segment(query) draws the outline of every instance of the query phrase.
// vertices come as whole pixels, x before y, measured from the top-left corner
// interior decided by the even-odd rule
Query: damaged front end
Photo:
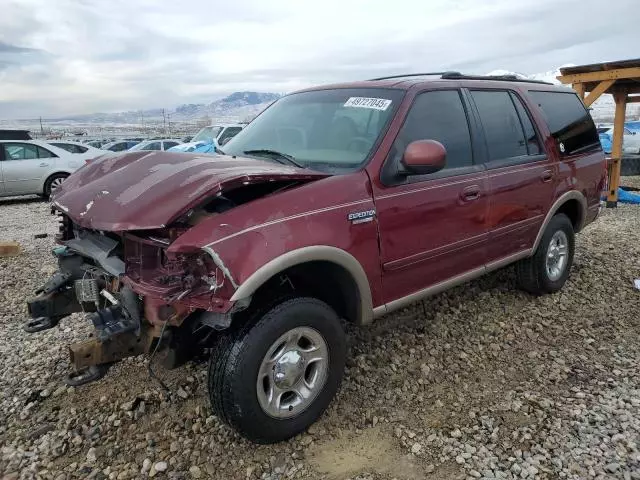
[[[53,251],[60,269],[36,292],[36,296],[27,302],[30,319],[23,325],[26,332],[36,332],[54,327],[65,317],[73,313],[83,312],[96,329],[90,338],[70,346],[70,356],[74,371],[66,378],[69,385],[80,385],[101,378],[111,364],[124,358],[154,351],[161,347],[164,367],[173,368],[182,364],[203,348],[207,347],[217,331],[229,327],[233,313],[247,307],[242,302],[229,302],[237,285],[219,259],[203,250],[177,254],[167,253],[167,247],[188,228],[178,228],[114,233],[83,228],[73,222],[70,217],[54,208],[53,213],[60,216],[60,232],[56,239],[59,244]]]

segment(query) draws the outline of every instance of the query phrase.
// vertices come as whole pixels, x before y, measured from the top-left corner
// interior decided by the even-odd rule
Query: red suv
[[[24,326],[29,332],[50,328],[72,312],[86,312],[97,333],[88,340],[70,346],[75,371],[66,380],[75,386],[99,378],[110,364],[128,355],[159,352],[166,366],[175,367],[204,349],[211,349],[208,386],[213,412],[249,439],[265,443],[286,439],[307,428],[325,410],[339,387],[345,366],[346,347],[342,319],[361,325],[422,298],[515,262],[520,286],[533,294],[555,293],[566,282],[574,256],[574,235],[597,217],[606,176],[605,159],[593,121],[576,93],[550,84],[524,81],[511,77],[473,77],[452,73],[411,75],[310,89],[287,95],[269,107],[214,156],[164,152],[131,152],[93,162],[70,176],[56,192],[52,203],[62,222],[56,250],[60,269],[28,303],[32,318]]]

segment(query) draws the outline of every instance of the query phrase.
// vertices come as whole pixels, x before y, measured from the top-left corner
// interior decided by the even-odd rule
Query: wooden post
[[[584,100],[585,96],[585,87],[584,83],[574,83],[572,86],[573,88],[581,99]]]
[[[617,191],[620,183],[620,179],[623,139],[627,94],[626,90],[618,89],[613,93],[615,104],[614,129],[613,134],[611,160],[609,172],[609,190],[606,204],[607,208],[613,208],[617,207],[618,193]]]

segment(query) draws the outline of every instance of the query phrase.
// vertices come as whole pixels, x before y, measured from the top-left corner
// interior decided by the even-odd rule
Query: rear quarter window
[[[582,102],[576,94],[572,92],[544,91],[529,91],[531,98],[539,106],[543,113],[550,131],[556,141],[561,155],[566,156],[601,150],[599,136],[592,118]]]

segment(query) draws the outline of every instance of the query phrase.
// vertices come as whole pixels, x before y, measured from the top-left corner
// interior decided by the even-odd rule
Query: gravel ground
[[[257,446],[242,439],[210,414],[206,395],[205,364],[190,364],[174,371],[158,370],[175,394],[167,402],[156,384],[148,378],[143,358],[129,359],[113,367],[102,381],[79,388],[65,388],[61,382],[69,367],[66,344],[85,338],[90,329],[80,315],[62,321],[58,329],[28,336],[19,325],[25,316],[24,300],[55,268],[50,251],[56,226],[46,203],[36,200],[0,200],[0,238],[20,240],[25,252],[17,258],[0,259],[0,412],[0,473],[5,478],[94,478],[98,479],[169,478],[267,479],[294,478],[369,480],[475,478],[609,478],[640,479],[640,318],[640,293],[633,288],[633,278],[640,278],[640,207],[626,206],[604,211],[602,217],[579,236],[573,272],[562,293],[536,298],[515,290],[513,269],[505,269],[389,316],[364,329],[349,328],[349,364],[340,394],[320,421],[302,435],[279,445]],[[640,177],[626,178],[623,183],[640,186]],[[50,233],[46,239],[33,239],[35,233]]]

